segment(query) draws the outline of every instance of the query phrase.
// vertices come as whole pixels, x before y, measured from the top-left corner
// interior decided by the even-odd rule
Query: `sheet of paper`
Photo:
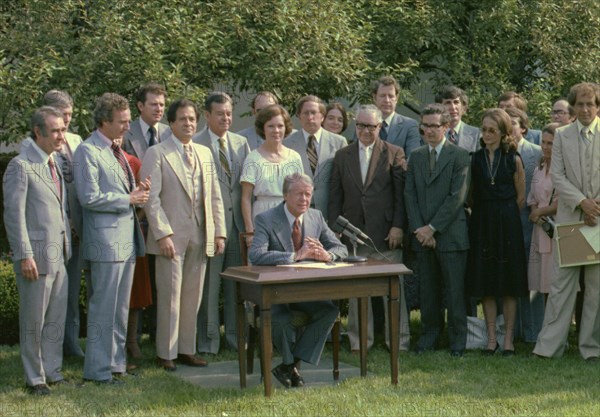
[[[316,262],[295,262],[297,263],[282,265],[277,266],[283,267],[306,268],[326,269],[330,269],[342,267],[352,266],[353,264],[349,263],[339,262],[332,263]]]
[[[590,245],[593,249],[595,253],[600,253],[600,223],[599,223],[592,227],[590,226],[582,226],[579,230]]]

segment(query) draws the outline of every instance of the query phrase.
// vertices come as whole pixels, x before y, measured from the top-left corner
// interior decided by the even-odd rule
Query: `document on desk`
[[[599,223],[592,227],[588,226],[582,226],[579,230],[586,240],[590,245],[595,253],[600,253],[600,223]]]
[[[318,262],[298,262],[291,264],[279,265],[277,266],[283,267],[306,268],[326,269],[330,269],[342,267],[352,266],[353,264],[349,263],[339,262],[332,263]]]

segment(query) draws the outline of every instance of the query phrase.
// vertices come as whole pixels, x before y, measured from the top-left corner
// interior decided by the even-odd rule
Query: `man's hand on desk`
[[[313,259],[318,261],[327,262],[332,261],[332,255],[324,248],[319,240],[310,237],[304,238],[304,244],[297,253],[296,251],[295,261],[300,261],[304,259]]]

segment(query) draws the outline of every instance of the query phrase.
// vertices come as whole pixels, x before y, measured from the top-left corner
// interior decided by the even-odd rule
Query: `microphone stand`
[[[353,263],[357,263],[366,262],[367,258],[363,256],[357,256],[357,244],[356,237],[353,234],[352,236],[356,238],[351,238],[350,238],[353,248],[353,255],[349,256],[344,259],[344,262]]]

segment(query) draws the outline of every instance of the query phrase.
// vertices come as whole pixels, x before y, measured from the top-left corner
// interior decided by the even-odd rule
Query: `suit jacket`
[[[145,252],[144,240],[134,208],[130,203],[128,180],[119,163],[116,159],[110,146],[94,131],[89,138],[79,145],[74,155],[74,177],[78,200],[81,205],[83,216],[82,239],[82,247],[84,259],[96,262],[120,262],[128,260],[132,257],[143,256]]]
[[[469,249],[467,223],[464,208],[470,182],[470,157],[468,151],[446,140],[439,155],[434,173],[429,173],[429,146],[423,146],[414,151],[409,161],[404,194],[413,249],[418,250],[425,250],[411,232],[430,223],[435,229],[436,249],[440,251],[460,251]]]
[[[480,149],[480,133],[479,128],[472,126],[462,122],[460,128],[458,132],[458,138],[457,145],[462,148],[467,150],[469,153],[473,153]],[[449,139],[449,129],[446,134],[446,138]]]
[[[67,205],[67,211],[71,226],[76,232],[78,236],[81,235],[82,229],[82,218],[81,207],[77,199],[76,191],[73,176],[73,156],[78,147],[83,142],[79,135],[67,132],[65,137],[70,153],[63,145],[63,152],[60,153],[56,152],[54,153],[57,163],[60,164],[62,171],[64,180],[66,184],[68,204]]]
[[[279,205],[256,216],[254,237],[249,252],[249,261],[255,265],[277,265],[294,263],[294,248],[291,233],[291,228],[284,210],[285,201]],[[326,250],[333,254],[335,259],[344,258],[348,255],[346,248],[328,227],[321,212],[315,209],[310,209],[303,215],[302,229],[303,239],[307,237],[317,238]]]
[[[337,151],[347,145],[346,139],[342,136],[330,132],[321,128],[320,151],[317,165],[314,176],[311,169],[306,150],[307,144],[302,131],[300,130],[289,136],[283,141],[284,145],[298,152],[301,157],[303,165],[304,173],[312,178],[314,183],[314,188],[312,200],[312,205],[323,213],[323,217],[327,218],[327,210],[329,195],[329,186],[334,155]]]
[[[254,124],[236,133],[239,135],[244,136],[247,140],[247,142],[251,151],[259,147],[265,140],[259,136],[256,131]]]
[[[60,169],[55,170],[61,182],[61,196],[52,178],[48,166],[34,147],[30,145],[24,152],[11,160],[6,169],[3,179],[4,201],[4,224],[11,249],[15,273],[21,273],[20,261],[31,257],[35,260],[39,275],[54,274],[71,256],[70,227],[67,215],[67,200],[66,189]]]
[[[145,206],[145,210],[149,225],[147,242],[148,252],[152,254],[160,254],[158,240],[164,237],[172,235],[172,241],[178,254],[183,254],[193,236],[191,235],[196,229],[191,224],[194,213],[193,191],[189,186],[182,157],[175,143],[175,138],[171,137],[167,140],[148,149],[141,168],[141,178],[151,175],[152,183],[149,199]],[[215,237],[226,237],[226,230],[222,199],[217,177],[213,169],[214,162],[210,151],[203,146],[192,144],[194,152],[201,163],[199,167],[203,193],[206,252],[207,256],[213,256],[215,251]]]
[[[528,129],[528,131],[526,135],[525,134],[525,139],[530,142],[539,146],[541,142],[541,138],[542,134],[540,130],[532,129]]]
[[[525,196],[529,195],[534,171],[540,160],[542,154],[541,147],[525,140],[524,140],[520,151],[520,155],[524,165],[526,180],[526,189]],[[534,223],[529,221],[530,209],[527,205],[522,209],[520,211],[520,215],[524,238],[525,248],[528,257]]]
[[[241,211],[241,185],[239,180],[241,175],[244,161],[250,151],[246,138],[237,134],[231,132],[227,132],[227,140],[230,157],[232,161],[230,166],[231,178],[229,178],[221,166],[218,152],[214,151],[209,133],[207,127],[193,137],[193,142],[208,147],[212,154],[215,165],[215,170],[218,177],[224,208],[226,221],[228,229],[233,221],[239,232],[243,232],[245,228]]]
[[[360,172],[359,151],[358,140],[338,151],[335,155],[331,177],[328,210],[329,224],[333,224],[340,214],[368,235],[372,239],[379,250],[387,250],[388,246],[385,240],[391,227],[405,228],[405,216],[403,196],[404,183],[403,172],[401,165],[404,155],[404,149],[376,138],[365,185],[363,185]]]
[[[583,192],[584,188],[583,179],[583,168],[580,157],[579,141],[581,141],[577,123],[572,123],[556,130],[553,145],[551,168],[552,181],[559,197],[556,219],[557,223],[566,223],[579,221],[583,219],[583,212],[578,204],[585,198],[600,198],[600,195],[586,196]],[[600,150],[597,144],[600,143],[600,134],[597,133],[594,141],[596,142],[594,158],[597,162],[600,158]],[[593,178],[597,179],[598,171],[594,173],[588,173],[588,175],[596,175]]]
[[[401,115],[397,113],[394,113],[392,120],[388,128],[387,142],[393,144],[402,148],[407,158],[409,158],[412,152],[421,145],[421,138],[419,132],[418,125],[416,121],[410,118]]]
[[[130,124],[130,129],[125,134],[123,138],[123,148],[127,153],[136,157],[142,161],[148,148],[145,136],[143,135],[139,117]],[[167,139],[171,136],[171,128],[165,124],[159,122],[157,125],[158,134],[157,143]]]

